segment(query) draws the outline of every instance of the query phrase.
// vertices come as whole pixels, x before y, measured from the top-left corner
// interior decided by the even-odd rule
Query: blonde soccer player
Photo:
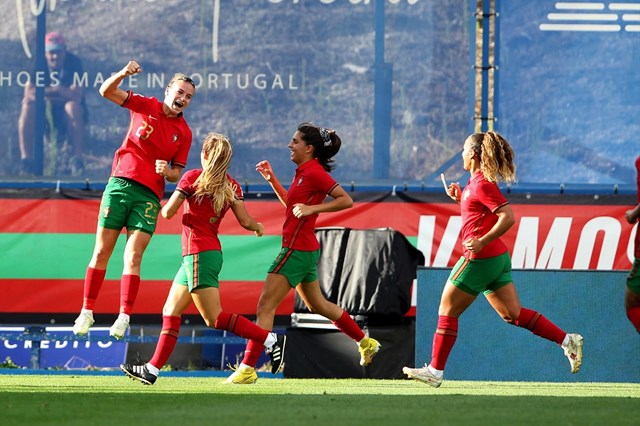
[[[507,247],[500,238],[515,222],[513,211],[497,185],[498,181],[512,182],[516,180],[514,153],[508,142],[498,132],[474,133],[465,140],[462,155],[464,169],[469,171],[471,176],[464,190],[457,184],[450,184],[446,190],[449,196],[461,205],[463,254],[452,270],[443,290],[439,307],[437,328],[433,340],[432,358],[429,364],[419,368],[404,367],[403,371],[408,377],[438,388],[442,384],[445,365],[458,335],[458,318],[476,299],[479,293],[483,293],[489,303],[506,322],[529,330],[534,334],[558,344],[563,350],[570,363],[571,373],[578,373],[582,362],[583,337],[578,334],[568,334],[538,312],[521,306],[511,274],[511,260]]]
[[[286,337],[265,330],[242,316],[222,310],[219,292],[219,276],[223,263],[222,248],[219,238],[219,226],[226,213],[231,210],[242,227],[255,233],[259,237],[263,235],[264,227],[250,216],[244,205],[244,196],[240,185],[227,172],[232,155],[232,145],[227,137],[217,133],[209,133],[204,140],[201,156],[202,169],[190,170],[184,174],[171,197],[161,210],[162,217],[171,219],[184,203],[182,221],[182,265],[175,277],[163,309],[163,324],[154,355],[148,363],[121,364],[121,368],[126,375],[150,386],[156,381],[160,370],[167,362],[176,345],[181,323],[181,315],[191,303],[195,304],[207,326],[231,332],[241,337],[254,340],[268,349],[274,373],[279,371],[283,366]]]

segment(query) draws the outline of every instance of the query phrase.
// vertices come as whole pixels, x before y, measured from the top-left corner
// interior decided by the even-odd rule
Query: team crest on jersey
[[[110,209],[109,207],[105,207],[102,211],[102,215],[105,219],[109,217],[110,213]]]
[[[465,200],[469,198],[471,196],[471,192],[468,188],[466,191],[464,191],[463,197]]]
[[[173,142],[176,143],[178,140],[178,135],[176,134],[174,134],[172,140],[173,138]]]
[[[301,185],[303,181],[303,177],[300,177],[297,184],[298,184],[299,187]]]

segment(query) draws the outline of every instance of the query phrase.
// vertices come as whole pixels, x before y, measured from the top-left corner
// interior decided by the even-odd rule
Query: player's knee
[[[513,318],[513,317],[506,315],[508,316],[502,316],[502,319],[507,323],[511,325],[517,325],[516,323],[516,319]]]
[[[517,319],[518,319],[519,314],[516,314],[512,312],[507,312],[505,313],[501,313],[500,315],[503,320],[504,321],[508,324],[513,325],[518,325]]]
[[[275,315],[276,308],[259,302],[257,307],[256,310],[256,316],[262,316],[267,315],[267,316],[271,315]]]
[[[172,304],[165,304],[165,305],[162,310],[162,315],[165,316],[174,316],[175,312],[175,308],[174,304],[170,303]]]

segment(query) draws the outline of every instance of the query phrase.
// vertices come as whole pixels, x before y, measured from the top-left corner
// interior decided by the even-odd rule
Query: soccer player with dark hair
[[[334,130],[307,123],[301,123],[288,145],[291,160],[298,166],[289,189],[285,190],[274,174],[270,164],[265,160],[257,164],[256,169],[271,186],[286,210],[282,236],[282,248],[269,269],[257,307],[257,324],[268,330],[272,329],[276,309],[291,289],[295,289],[309,310],[330,319],[336,327],[356,342],[361,356],[360,365],[367,366],[382,347],[378,341],[367,336],[345,310],[325,298],[320,289],[317,272],[317,265],[320,255],[320,245],[315,235],[315,222],[320,213],[340,211],[352,207],[353,201],[347,193],[329,174],[333,167],[333,158],[340,150],[341,140]],[[256,340],[249,340],[242,362],[225,382],[231,384],[246,384],[255,383],[257,379],[255,367],[263,348]],[[328,194],[331,200],[324,201]]]

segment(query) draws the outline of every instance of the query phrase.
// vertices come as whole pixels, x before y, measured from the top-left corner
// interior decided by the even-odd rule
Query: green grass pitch
[[[640,425],[640,384],[624,383],[570,383],[445,381],[438,390],[411,380],[339,379],[284,379],[260,378],[255,385],[224,385],[221,377],[160,377],[154,386],[144,386],[123,376],[47,375],[20,375],[2,374],[0,378],[0,422],[3,426],[16,425],[117,425],[167,425],[178,426],[205,425],[384,425]]]

